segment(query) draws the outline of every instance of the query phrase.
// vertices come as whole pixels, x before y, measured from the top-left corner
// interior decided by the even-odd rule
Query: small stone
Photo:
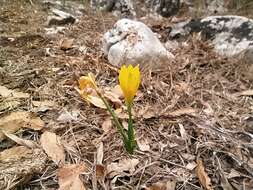
[[[48,24],[49,26],[56,25],[62,25],[71,24],[75,23],[76,19],[73,15],[70,14],[57,9],[52,9],[52,12],[56,15],[52,16],[49,16],[48,19]]]

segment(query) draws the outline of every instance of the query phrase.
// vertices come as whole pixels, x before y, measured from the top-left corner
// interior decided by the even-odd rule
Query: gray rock
[[[71,24],[75,23],[76,19],[73,15],[63,11],[56,9],[52,9],[52,11],[54,15],[55,16],[49,16],[48,19],[48,24],[49,26],[56,25],[60,25]]]
[[[245,61],[253,66],[253,47],[249,48],[244,52],[244,53],[243,57]],[[253,77],[253,72],[252,75]]]
[[[199,1],[193,0],[183,0],[185,4],[188,8],[191,14],[194,15],[196,15],[195,14],[208,16],[216,14],[222,14],[227,12],[226,4],[226,0],[203,0]]]
[[[182,37],[186,37],[194,32],[201,32],[202,37],[206,40],[210,40],[213,45],[215,50],[218,54],[231,57],[240,53],[248,49],[253,47],[253,20],[249,19],[245,17],[237,16],[229,15],[231,16],[210,16],[202,19],[196,20],[191,20],[181,23],[179,23],[172,27],[170,34],[170,38],[174,39]]]
[[[127,19],[122,19],[117,22],[111,30],[104,34],[103,39],[103,50],[104,54],[108,56],[109,62],[113,65],[119,67],[123,64],[129,65],[130,64],[135,65],[139,64],[141,68],[158,68],[164,64],[168,63],[169,59],[173,59],[174,57],[171,53],[166,50],[157,37],[151,30],[151,29],[141,22],[131,20]]]
[[[91,6],[92,8],[101,10],[110,12],[114,12],[117,16],[130,17],[135,17],[136,14],[134,9],[133,4],[131,0],[91,0]]]
[[[52,8],[57,9],[73,14],[75,16],[82,16],[85,11],[85,7],[84,4],[78,1],[65,1],[65,2],[62,0],[43,0],[42,2],[44,6],[47,6],[44,8],[50,9]]]
[[[181,5],[180,0],[146,0],[146,2],[153,12],[154,12],[164,17],[169,17],[174,15],[178,13],[179,10]]]

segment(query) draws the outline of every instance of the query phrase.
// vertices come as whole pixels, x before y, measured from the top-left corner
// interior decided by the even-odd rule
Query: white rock
[[[143,68],[158,68],[162,65],[168,63],[170,59],[172,59],[175,57],[169,52],[168,52],[156,36],[151,30],[151,29],[141,22],[131,20],[127,19],[122,19],[117,22],[111,30],[104,34],[103,39],[103,51],[108,57],[109,62],[113,65],[119,67],[124,64],[128,65],[130,64],[135,65],[139,64]]]
[[[185,22],[179,23],[172,27],[172,31],[170,33],[171,38],[183,37],[187,36],[191,33],[196,32],[201,32],[202,36],[211,42],[214,47],[214,50],[220,55],[229,57],[236,56],[241,53],[249,49],[253,49],[253,20],[248,18],[239,16],[231,15],[227,15],[225,16],[209,16],[199,20],[189,20]]]

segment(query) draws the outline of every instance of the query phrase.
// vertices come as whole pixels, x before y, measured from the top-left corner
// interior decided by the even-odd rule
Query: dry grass
[[[252,88],[252,81],[247,80],[241,71],[242,64],[238,64],[238,60],[223,58],[215,54],[207,43],[201,41],[195,36],[188,39],[188,46],[183,46],[174,52],[176,57],[172,64],[163,70],[142,74],[142,85],[134,107],[136,114],[145,108],[148,112],[136,116],[135,121],[137,138],[146,140],[150,146],[148,153],[139,150],[132,156],[140,161],[135,172],[131,175],[127,173],[115,182],[116,189],[135,189],[163,180],[173,180],[177,181],[176,189],[202,189],[194,170],[189,169],[189,164],[193,164],[197,158],[201,158],[212,182],[214,189],[220,189],[225,177],[235,187],[239,189],[243,186],[253,189],[253,167],[252,128],[243,120],[253,112],[252,96],[237,96],[236,93]],[[27,29],[26,33],[21,35],[20,44],[6,44],[2,50],[2,66],[0,74],[0,84],[10,88],[17,88],[32,95],[32,99],[23,102],[21,106],[11,111],[20,110],[32,110],[31,100],[52,100],[57,103],[57,107],[51,111],[36,113],[47,123],[47,129],[56,133],[60,136],[66,146],[73,149],[66,148],[67,162],[72,163],[86,162],[90,171],[83,177],[87,187],[92,188],[93,184],[95,162],[98,141],[104,143],[104,165],[129,157],[124,149],[120,138],[114,128],[105,134],[100,126],[109,115],[103,110],[90,106],[81,99],[75,89],[79,77],[93,71],[99,84],[102,88],[114,86],[117,82],[117,69],[109,65],[99,49],[101,35],[112,26],[115,20],[111,15],[98,15],[90,13],[81,18],[79,23],[69,27],[64,34],[49,38],[41,32],[36,33],[37,37],[31,38],[31,31]],[[31,182],[19,188],[46,189],[57,187],[56,172],[57,167],[49,161],[44,173],[33,177]],[[64,37],[74,38],[76,47],[85,46],[87,50],[86,54],[81,53],[77,48],[67,51],[60,51],[58,41]],[[56,120],[63,110],[71,111],[76,110],[80,113],[77,121],[63,122]],[[105,181],[108,188],[113,186],[112,180],[107,177]],[[50,48],[54,56],[49,56],[44,53],[46,48]],[[239,174],[232,177],[227,176],[235,171]],[[8,142],[6,146],[1,146],[1,150],[9,147]],[[43,17],[44,12],[39,12],[41,17]],[[0,114],[5,115],[9,110]],[[27,139],[30,135],[24,135]],[[98,190],[102,188],[98,184]]]

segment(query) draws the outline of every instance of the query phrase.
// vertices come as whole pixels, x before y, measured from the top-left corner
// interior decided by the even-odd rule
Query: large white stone
[[[108,57],[110,64],[114,65],[119,67],[124,64],[128,65],[130,64],[135,65],[139,64],[143,68],[158,68],[163,65],[170,62],[168,60],[175,58],[172,54],[166,50],[155,34],[144,23],[127,19],[122,19],[117,22],[111,30],[104,34],[103,39],[103,51]]]
[[[202,19],[196,20],[189,20],[185,22],[179,23],[172,27],[172,31],[170,33],[170,37],[174,38],[182,36],[187,36],[191,33],[196,32],[201,32],[202,36],[211,42],[214,47],[214,50],[220,55],[229,57],[236,56],[241,53],[249,49],[253,49],[253,20],[248,18],[239,16],[231,15],[227,15],[225,16],[209,16]]]

